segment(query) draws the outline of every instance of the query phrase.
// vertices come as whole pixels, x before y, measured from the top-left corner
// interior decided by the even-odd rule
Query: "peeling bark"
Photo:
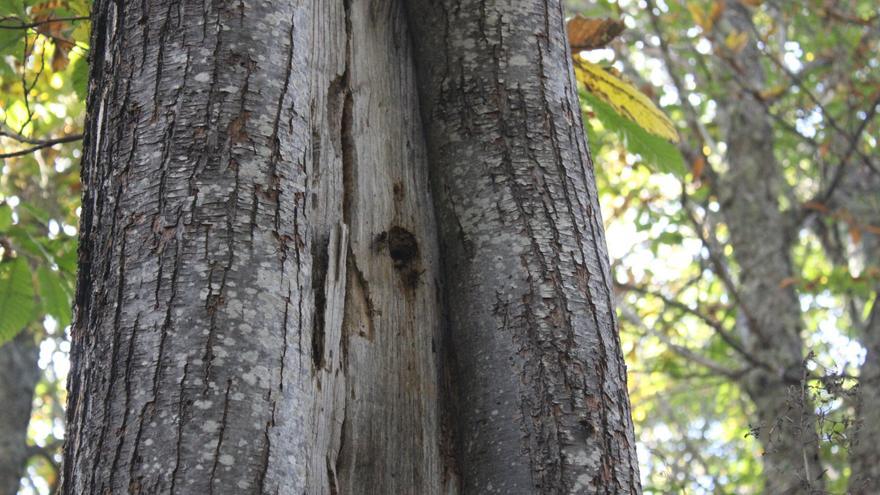
[[[27,440],[27,429],[31,414],[34,390],[40,376],[38,364],[39,349],[31,332],[23,331],[10,341],[0,347],[0,396],[2,403],[0,410],[0,493],[11,494],[17,493],[29,455]]]
[[[308,220],[320,232],[327,232],[336,226],[324,222],[345,220],[349,240],[334,248],[330,237],[330,268],[327,272],[322,367],[317,373],[320,398],[312,415],[321,423],[309,473],[311,493],[444,493],[455,488],[454,480],[443,474],[449,469],[441,456],[440,362],[440,313],[437,305],[439,260],[433,211],[428,188],[426,152],[419,114],[412,52],[401,3],[395,0],[315,2],[314,38],[309,49],[314,55],[312,78],[311,154],[314,166],[309,173],[313,202]],[[408,237],[411,249],[402,250],[397,237]]]
[[[412,62],[402,7],[395,1],[208,4],[151,0],[143,2],[96,2],[93,15],[92,72],[83,175],[83,217],[69,413],[62,493],[402,493],[441,493],[448,481],[441,456],[438,367],[437,252]],[[375,239],[396,229],[410,233],[419,251],[401,262]]]
[[[587,147],[566,41],[562,5],[557,1],[521,0],[509,2],[412,0],[407,3],[417,52],[422,109],[428,139],[432,185],[439,224],[450,337],[455,355],[453,385],[457,399],[455,421],[464,493],[640,493],[625,374],[611,294],[609,268],[591,161]]]

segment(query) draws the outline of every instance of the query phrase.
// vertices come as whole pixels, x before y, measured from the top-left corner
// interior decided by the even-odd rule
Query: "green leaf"
[[[71,37],[75,42],[83,44],[88,45],[90,38],[91,30],[89,21],[79,21],[73,31]]]
[[[77,252],[75,239],[71,239],[68,244],[63,250],[61,255],[56,257],[54,261],[58,264],[60,270],[71,276],[75,276],[77,271],[78,254]]]
[[[42,303],[44,312],[58,320],[60,328],[64,328],[70,323],[71,315],[71,293],[60,272],[54,272],[46,266],[40,266],[37,271],[37,276],[39,284],[39,296]]]
[[[35,306],[31,272],[25,260],[21,258],[16,258],[0,264],[0,345],[13,338],[31,322],[34,315]]]
[[[27,10],[28,2],[21,0],[0,0],[0,16],[8,17],[9,16],[25,17],[27,14]]]
[[[80,16],[86,16],[90,14],[90,1],[86,0],[68,0],[68,6],[75,15]]]
[[[89,71],[87,58],[83,57],[76,61],[72,70],[71,79],[71,83],[80,101],[86,101],[86,97],[88,92],[88,83]]]
[[[0,232],[4,232],[8,230],[12,225],[12,209],[9,205],[4,203],[5,204],[0,204]]]
[[[14,80],[17,75],[13,67],[6,59],[10,57],[16,59],[20,57],[23,50],[25,39],[23,30],[13,29],[0,29],[0,75],[3,79]]]
[[[597,119],[609,130],[618,134],[629,152],[640,155],[647,162],[654,165],[659,172],[670,173],[682,178],[686,175],[687,169],[682,155],[676,146],[663,138],[648,132],[631,120],[619,114],[612,107],[589,92],[583,92],[584,99],[593,110]]]

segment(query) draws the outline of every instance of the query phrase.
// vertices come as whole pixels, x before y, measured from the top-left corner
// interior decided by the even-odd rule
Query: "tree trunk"
[[[0,493],[13,494],[18,492],[28,457],[27,429],[31,415],[34,390],[40,376],[40,370],[37,364],[39,349],[31,332],[23,331],[10,341],[0,347],[0,397],[4,401],[0,410]]]
[[[755,367],[744,377],[743,386],[754,404],[758,437],[764,448],[765,492],[770,493],[798,493],[822,488],[816,419],[811,398],[804,379],[804,345],[800,333],[802,329],[800,305],[793,287],[785,281],[794,279],[790,252],[793,233],[787,217],[780,209],[779,198],[785,185],[778,165],[775,161],[772,130],[759,101],[753,92],[764,86],[764,76],[754,39],[732,57],[738,72],[731,75],[752,91],[733,85],[723,121],[729,169],[719,181],[720,201],[739,269],[738,304],[746,348],[760,365]],[[749,11],[741,3],[731,3],[724,11],[722,28],[742,33],[751,33]]]
[[[438,493],[444,489],[438,374],[437,252],[410,50],[401,6],[396,2],[263,3],[249,7],[153,0],[121,4],[101,1],[95,3],[91,95],[85,152],[82,242],[64,479],[64,493],[266,492],[271,493],[403,492]]]
[[[880,283],[875,283],[871,311],[861,326],[860,342],[866,349],[865,361],[860,368],[856,400],[856,416],[855,427],[852,432],[852,446],[849,454],[851,469],[849,494],[867,494],[880,493],[880,304]],[[832,198],[830,207],[836,210],[839,206],[854,221],[857,228],[876,225],[880,215],[880,174],[857,162],[846,165],[848,169],[836,195]],[[872,232],[863,232],[858,247],[865,268],[877,268],[880,261],[880,236]]]
[[[587,147],[566,39],[562,4],[555,0],[522,0],[506,2],[410,0],[408,6],[417,54],[422,108],[428,140],[432,182],[443,256],[449,331],[455,360],[453,385],[458,402],[455,412],[459,462],[465,493],[638,493],[640,489],[625,375],[611,293],[609,268],[591,161]]]
[[[472,367],[448,373],[444,321],[463,306],[443,314],[439,254],[410,38],[401,0],[292,2],[223,5],[159,0],[120,3],[98,0],[93,7],[92,71],[83,168],[84,190],[68,426],[62,493],[457,493],[460,485],[449,413],[465,409],[483,372]],[[511,475],[518,483],[547,464],[547,482],[536,481],[543,491],[638,489],[632,432],[607,283],[607,265],[591,176],[583,167],[586,153],[568,67],[559,5],[553,4],[552,41],[540,53],[559,59],[544,66],[533,52],[532,86],[544,73],[555,89],[547,91],[565,111],[529,103],[553,133],[518,136],[516,148],[535,145],[533,160],[546,161],[549,205],[560,210],[558,219],[542,227],[561,240],[535,239],[541,250],[522,254],[533,277],[554,277],[539,283],[521,268],[511,267],[510,314],[522,313],[537,336],[530,341],[523,322],[511,322],[513,340],[497,340],[497,357],[484,371],[507,392],[512,371],[523,370],[523,396],[497,406],[505,418],[521,413],[520,441],[496,442],[494,427],[475,441],[493,445],[493,464],[504,458],[518,466],[531,456],[531,468]],[[465,393],[453,400],[446,382],[461,379]],[[475,244],[482,260],[508,255],[506,247],[491,255]],[[508,208],[511,234],[523,215]],[[524,156],[506,160],[523,174]],[[499,364],[510,357],[518,361],[505,374]],[[575,223],[582,238],[563,232]],[[590,312],[575,305],[593,302]],[[485,88],[501,96],[504,87]]]
[[[880,493],[880,430],[880,308],[876,295],[873,304],[862,341],[867,350],[865,360],[860,369],[859,382],[857,391],[856,424],[853,437],[853,444],[850,452],[851,468],[849,487],[849,494],[865,494]],[[874,292],[880,295],[880,288]]]

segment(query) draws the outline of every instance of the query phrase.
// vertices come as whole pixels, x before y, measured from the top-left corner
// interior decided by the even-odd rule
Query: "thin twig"
[[[846,153],[842,157],[833,177],[831,182],[826,190],[818,197],[818,201],[823,204],[827,203],[830,199],[843,177],[847,162],[854,152],[857,150],[862,134],[870,121],[872,121],[876,113],[878,105],[880,105],[880,95],[879,93],[872,103],[870,108],[855,133],[851,136]]]
[[[27,155],[36,151],[59,144],[67,143],[81,140],[83,136],[82,134],[72,134],[67,136],[39,141],[39,144],[22,150],[6,153],[0,153],[0,158],[5,159]]]
[[[15,16],[6,17],[0,18],[0,29],[28,29],[37,27],[42,25],[60,22],[70,22],[81,21],[91,19],[87,16],[82,16],[66,17],[52,18],[39,21],[25,22],[20,18]],[[2,23],[10,20],[16,20],[20,22],[14,25],[8,24],[4,24]]]

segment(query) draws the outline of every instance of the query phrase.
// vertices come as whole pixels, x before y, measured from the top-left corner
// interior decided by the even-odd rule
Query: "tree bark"
[[[432,183],[440,231],[449,330],[454,360],[455,413],[459,464],[465,493],[640,493],[640,489],[625,375],[611,293],[609,266],[592,169],[565,34],[562,4],[557,0],[477,1],[440,1],[410,0],[407,5],[416,47],[422,108],[428,141]]]
[[[38,361],[39,349],[31,332],[23,331],[10,341],[0,347],[0,397],[3,401],[0,410],[0,493],[13,494],[18,492],[28,458],[27,429],[31,415],[34,390],[40,376]]]
[[[794,279],[790,253],[794,227],[780,208],[779,198],[785,185],[774,157],[773,132],[756,94],[764,85],[764,76],[754,39],[732,56],[736,72],[729,76],[739,78],[740,84],[731,84],[731,96],[724,110],[723,127],[729,170],[719,179],[719,199],[739,270],[738,305],[746,348],[761,366],[754,367],[743,379],[744,388],[754,404],[758,437],[764,449],[765,492],[770,493],[797,493],[821,489],[823,485],[818,445],[817,420],[804,376],[804,344],[800,334],[802,327],[800,305],[794,289],[788,281]],[[749,11],[740,2],[728,3],[722,16],[722,30],[751,33]]]
[[[211,4],[157,0],[121,3],[98,0],[93,9],[92,71],[83,167],[83,209],[62,493],[481,493],[483,488],[520,493],[638,492],[638,477],[624,375],[611,303],[607,258],[558,2],[526,2],[494,10],[505,44],[485,43],[472,53],[480,60],[496,60],[491,51],[502,48],[513,65],[508,83],[487,72],[467,82],[472,98],[482,88],[503,115],[468,117],[476,133],[465,137],[446,119],[430,126],[430,149],[425,143],[411,43],[402,0],[344,0]],[[474,177],[476,189],[451,189],[457,207],[463,194],[485,194],[485,212],[468,209],[462,244],[447,214],[449,199],[438,199],[450,272],[449,309],[444,314],[437,230],[429,186],[428,150],[438,153],[433,172],[450,173],[451,184]],[[451,140],[462,138],[478,167],[465,176],[448,162]],[[446,330],[457,334],[462,366],[451,370]],[[412,37],[437,38],[419,19]],[[474,33],[461,30],[454,45],[471,44]],[[463,92],[452,92],[448,109],[461,108]],[[474,339],[462,337],[470,319]],[[488,228],[475,225],[484,212]],[[422,86],[429,95],[435,79]]]
[[[151,0],[139,2],[96,1],[93,12],[92,73],[83,169],[84,187],[79,281],[73,335],[73,365],[62,493],[440,493],[455,485],[446,468],[439,410],[437,250],[412,63],[402,6],[396,1],[261,2],[245,5]]]
[[[863,494],[880,493],[880,420],[880,306],[876,294],[862,340],[867,352],[865,360],[860,369],[856,409],[856,427],[853,432],[853,442],[850,453],[851,474],[849,484],[849,493],[856,495]],[[880,288],[874,292],[880,295]]]
[[[856,391],[856,410],[855,427],[852,432],[852,446],[849,454],[851,469],[849,494],[865,494],[880,493],[880,305],[880,283],[875,283],[871,310],[866,321],[861,326],[860,342],[866,349],[865,360],[859,371],[859,382]],[[876,226],[880,214],[880,174],[859,163],[850,163],[836,195],[831,200],[831,209],[842,208],[856,224],[857,229],[870,225]],[[865,268],[877,268],[880,261],[880,236],[872,232],[863,232],[857,247]]]

